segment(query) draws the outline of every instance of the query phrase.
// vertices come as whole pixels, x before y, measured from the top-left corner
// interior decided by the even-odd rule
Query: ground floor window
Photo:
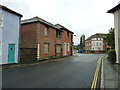
[[[56,45],[56,53],[61,53],[61,45]]]
[[[49,43],[45,43],[44,46],[44,53],[48,53],[49,51]]]
[[[70,50],[70,44],[68,42],[67,49],[69,52]]]

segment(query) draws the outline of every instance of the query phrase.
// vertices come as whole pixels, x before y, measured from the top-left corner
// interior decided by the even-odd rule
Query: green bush
[[[109,50],[108,53],[108,60],[113,63],[117,62],[116,61],[116,54],[115,50]]]
[[[93,49],[92,51],[91,49],[90,53],[94,53]]]

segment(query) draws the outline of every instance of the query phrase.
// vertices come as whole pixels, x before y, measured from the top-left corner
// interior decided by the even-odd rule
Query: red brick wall
[[[67,51],[67,55],[71,55],[71,44],[73,42],[72,39],[72,33],[69,32],[69,38],[67,35],[67,30],[64,30],[61,35],[62,35],[60,39],[57,39],[56,36],[56,29],[52,28],[48,26],[49,30],[49,36],[45,36],[44,34],[44,30],[45,26],[44,24],[40,24],[40,30],[39,28],[40,32],[40,48],[39,52],[40,54],[40,58],[48,57],[49,56],[53,56],[57,55],[57,56],[62,55],[63,55],[64,46],[64,42],[67,43],[69,43],[70,45],[70,49],[69,49],[70,51]],[[36,23],[33,23],[29,24],[21,25],[21,30],[22,28],[21,33],[21,47],[25,47],[34,48],[36,47]],[[62,53],[58,53],[58,54],[55,52],[55,46],[57,43],[61,44],[61,47]],[[49,44],[49,53],[45,54],[44,51],[44,44],[46,40]]]
[[[31,48],[35,48],[36,46],[36,23],[33,23],[29,24],[21,25],[21,29],[20,40],[20,47]]]
[[[48,27],[49,29],[49,35],[47,36],[44,35],[44,31],[45,25],[44,24],[40,24],[40,56],[43,57],[47,56],[51,56],[55,55],[55,44],[56,34],[56,30],[50,27]],[[44,45],[45,41],[48,41],[49,43],[49,53],[45,54],[44,51]]]

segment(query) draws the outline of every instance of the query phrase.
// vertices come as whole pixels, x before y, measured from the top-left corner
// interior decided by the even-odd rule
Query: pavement
[[[101,70],[101,86],[99,86],[103,89],[110,89],[111,88],[116,90],[120,90],[120,71],[119,73],[120,69],[118,69],[120,66],[119,64],[118,66],[118,63],[116,68],[116,64],[114,64],[110,63],[107,59],[107,57],[104,57],[103,60]]]

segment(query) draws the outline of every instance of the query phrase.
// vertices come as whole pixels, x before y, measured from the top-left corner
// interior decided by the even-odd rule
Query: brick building
[[[36,48],[37,50],[37,60],[59,56],[63,56],[72,55],[72,50],[73,36],[73,32],[72,32],[63,26],[59,24],[53,25],[53,24],[46,21],[38,17],[34,17],[34,18],[23,20],[21,23],[21,45],[20,43],[21,48]]]
[[[97,33],[91,36],[85,40],[85,51],[88,52],[92,51],[99,52],[103,52],[107,51],[107,45],[105,41],[106,39],[106,35],[108,34]]]

